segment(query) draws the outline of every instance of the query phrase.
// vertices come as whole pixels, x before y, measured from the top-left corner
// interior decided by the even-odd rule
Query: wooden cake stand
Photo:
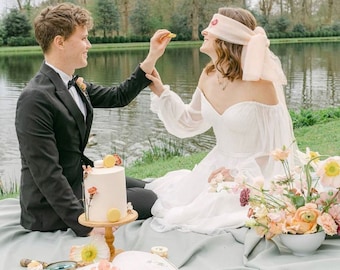
[[[115,238],[113,232],[113,227],[120,226],[131,222],[136,220],[138,216],[138,213],[134,210],[129,210],[127,215],[123,218],[116,222],[99,222],[89,221],[85,219],[85,213],[79,216],[78,220],[80,224],[81,224],[88,227],[104,227],[105,229],[105,240],[110,250],[110,261],[112,261],[114,257],[123,251],[124,250],[116,250],[114,246],[114,240]]]

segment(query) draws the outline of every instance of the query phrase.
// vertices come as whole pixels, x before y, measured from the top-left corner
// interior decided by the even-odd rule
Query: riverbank
[[[312,150],[324,155],[336,155],[340,156],[340,118],[327,121],[310,126],[305,126],[294,129],[295,134],[298,145],[301,151],[305,151],[306,147],[308,147]],[[164,159],[155,157],[154,159],[149,159],[149,161],[145,161],[141,160],[133,165],[126,168],[126,175],[141,179],[160,177],[170,171],[182,169],[191,169],[204,158],[207,152],[200,152],[198,153],[194,153],[188,156],[172,156]],[[0,199],[11,197],[17,197],[19,193],[15,192],[15,186],[13,187],[13,191],[9,192],[2,190],[0,184]]]
[[[90,52],[106,51],[110,50],[115,51],[130,49],[131,50],[141,49],[145,49],[149,47],[149,42],[135,42],[133,43],[113,43],[97,44],[93,44]],[[319,37],[297,38],[271,39],[271,44],[278,44],[301,43],[306,43],[329,42],[340,42],[340,36],[336,36],[334,37]],[[20,54],[24,55],[31,54],[43,54],[39,46],[30,46],[8,47],[4,46],[0,48],[0,56],[3,55]],[[178,48],[183,47],[188,47],[192,46],[194,47],[202,45],[202,41],[177,41],[173,40],[175,41],[170,42],[168,46],[169,48],[174,47]]]

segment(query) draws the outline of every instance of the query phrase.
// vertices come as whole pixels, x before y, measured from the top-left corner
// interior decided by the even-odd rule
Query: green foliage
[[[143,151],[143,155],[140,159],[135,162],[135,165],[142,163],[145,164],[149,164],[155,162],[153,161],[161,160],[165,160],[171,157],[178,156],[183,156],[183,143],[177,143],[170,138],[171,139],[164,139],[164,138],[157,142],[155,143],[148,139],[150,145],[150,149],[147,151]]]
[[[27,46],[38,45],[36,41],[33,37],[24,37],[21,36],[17,37],[8,37],[7,40],[7,45],[10,46]]]
[[[339,119],[340,117],[340,108],[329,108],[325,109],[317,110],[307,109],[303,109],[299,111],[290,111],[290,113],[292,120],[294,129],[302,127],[316,125],[314,124],[321,123],[325,123],[335,119]]]
[[[30,32],[32,28],[30,23],[28,19],[25,15],[21,13],[17,10],[16,9],[12,9],[9,14],[5,17],[3,22],[5,34],[5,39],[7,39],[11,37],[28,37],[30,36]]]
[[[275,25],[276,31],[281,32],[286,32],[290,24],[290,22],[288,18],[281,16],[275,20],[273,24]]]
[[[170,31],[174,33],[178,33],[177,35],[177,39],[180,40],[189,40],[191,37],[191,30],[188,24],[188,17],[183,14],[175,13],[171,18]]]
[[[19,190],[19,186],[16,180],[9,181],[8,186],[6,186],[6,188],[0,178],[0,199],[9,198],[13,198],[18,196]]]
[[[294,24],[292,31],[292,32],[305,33],[306,31],[305,26],[303,24],[299,23],[295,25]]]
[[[335,22],[331,27],[334,32],[340,33],[340,22]]]
[[[150,4],[149,0],[142,0],[138,1],[130,17],[131,24],[135,34],[138,35],[151,35],[153,31],[154,24],[151,20],[149,12],[150,8]]]
[[[97,4],[95,7],[95,28],[103,31],[103,34],[105,38],[108,34],[112,34],[113,31],[119,32],[119,21],[120,17],[119,14],[118,9],[113,0],[98,0]]]

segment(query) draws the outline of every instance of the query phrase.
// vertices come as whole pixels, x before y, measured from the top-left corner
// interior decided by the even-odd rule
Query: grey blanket
[[[340,269],[340,238],[326,239],[315,255],[304,257],[297,257],[293,255],[276,239],[267,241],[258,237],[253,231],[246,228],[232,229],[219,235],[211,236],[189,232],[172,231],[163,233],[158,233],[152,230],[149,225],[150,219],[143,221],[137,221],[120,227],[115,233],[115,247],[126,250],[136,250],[149,252],[152,246],[166,246],[168,250],[168,259],[181,270],[210,270],[243,269],[271,269],[275,270],[288,269]],[[22,258],[27,258],[49,262],[67,260],[71,246],[88,243],[90,239],[78,237],[70,230],[51,233],[31,232],[22,228],[19,223],[20,213],[19,201],[15,199],[0,200],[0,270],[13,270],[20,269],[24,270],[19,263]]]

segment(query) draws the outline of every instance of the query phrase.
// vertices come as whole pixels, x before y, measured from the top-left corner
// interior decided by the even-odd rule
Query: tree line
[[[317,36],[331,36],[340,35],[340,8],[334,0],[214,0],[94,0],[68,0],[71,2],[85,7],[93,14],[95,26],[89,34],[91,43],[126,42],[148,41],[156,29],[165,28],[177,34],[176,40],[198,40],[202,39],[201,32],[208,24],[213,14],[217,12],[218,8],[224,6],[242,7],[251,11],[257,19],[259,24],[266,30],[270,38]],[[0,45],[36,45],[32,29],[32,22],[38,11],[45,6],[65,2],[60,0],[46,0],[41,2],[39,6],[34,6],[30,0],[16,0],[17,6],[3,14],[0,21]]]

